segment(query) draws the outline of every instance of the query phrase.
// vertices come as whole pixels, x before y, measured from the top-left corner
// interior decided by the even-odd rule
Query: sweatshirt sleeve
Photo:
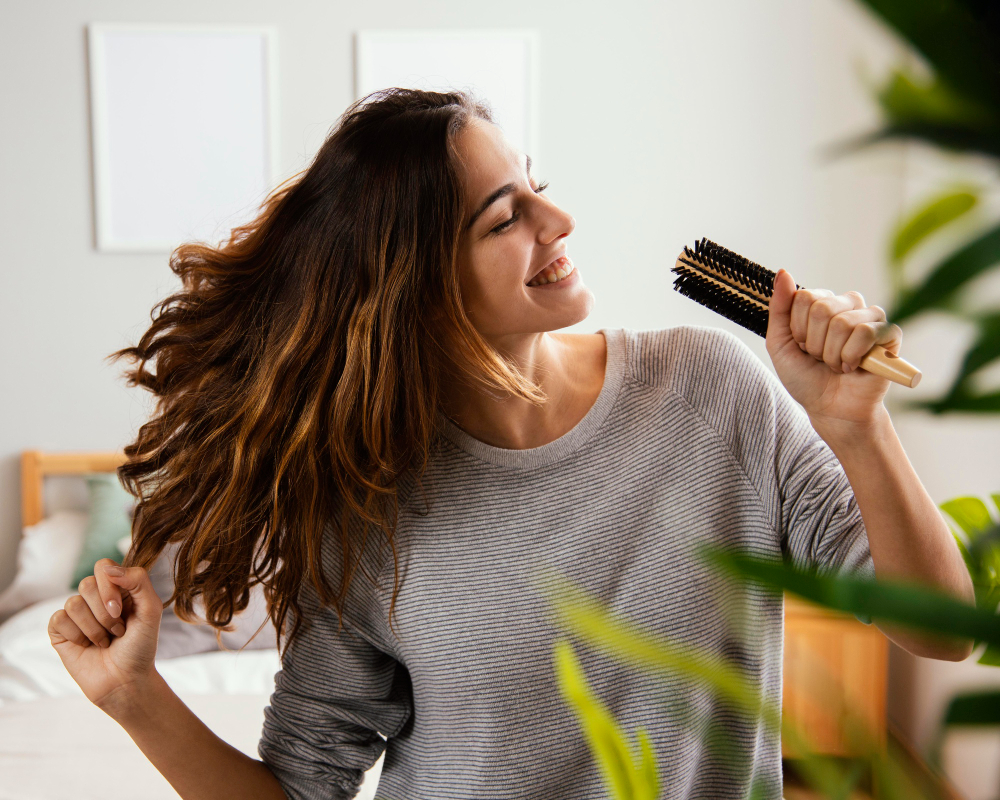
[[[701,374],[689,379],[687,392],[709,422],[722,435],[760,497],[783,550],[795,564],[825,573],[851,573],[863,578],[875,578],[865,525],[845,471],[831,449],[813,428],[804,409],[789,394],[780,381],[742,340],[726,330],[687,325],[682,332],[691,348],[690,362]]]
[[[373,766],[388,745],[382,736],[390,738],[401,731],[412,713],[412,696],[407,669],[389,653],[382,637],[371,630],[375,625],[352,625],[351,615],[345,616],[345,624],[338,634],[338,618],[335,608],[320,608],[316,589],[307,578],[298,593],[303,615],[313,622],[308,632],[303,628],[282,656],[281,668],[275,677],[275,690],[264,710],[264,723],[257,753],[277,777],[289,800],[339,800],[355,797],[367,770]],[[346,607],[367,608],[369,617],[380,612],[376,589],[360,570],[356,570],[347,597],[356,599]],[[290,632],[295,613],[290,610],[285,633]],[[327,578],[336,589],[339,572]]]

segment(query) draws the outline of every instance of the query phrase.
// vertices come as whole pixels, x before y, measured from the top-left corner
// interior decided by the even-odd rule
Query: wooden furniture
[[[90,472],[114,472],[126,459],[124,452],[98,452],[48,453],[36,450],[22,451],[21,460],[22,526],[34,525],[43,518],[43,481],[47,475],[80,475]]]
[[[823,608],[786,594],[783,678],[783,715],[790,719],[811,744],[813,751],[828,755],[850,757],[865,752],[858,742],[852,743],[848,728],[849,715],[853,714],[882,750],[886,748],[887,732],[888,639],[876,626],[863,624],[854,617]],[[788,743],[783,741],[783,757],[793,758],[797,755]]]

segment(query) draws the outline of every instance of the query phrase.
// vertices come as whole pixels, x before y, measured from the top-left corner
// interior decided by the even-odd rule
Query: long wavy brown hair
[[[392,551],[395,581],[389,612],[390,628],[399,587],[399,563],[394,541],[400,476],[411,469],[419,484],[438,430],[436,414],[445,379],[541,404],[545,394],[479,334],[464,313],[459,286],[457,257],[463,222],[472,213],[462,189],[455,138],[473,116],[494,122],[489,106],[468,92],[441,93],[395,88],[375,92],[347,107],[309,166],[268,194],[253,222],[233,229],[226,244],[182,243],[168,261],[184,287],[152,307],[152,323],[137,345],[114,352],[108,359],[132,358],[127,385],[145,387],[156,396],[154,411],[125,450],[128,461],[117,470],[122,484],[136,499],[132,547],[122,564],[149,568],[168,544],[179,543],[173,565],[175,614],[187,622],[197,621],[193,603],[201,596],[207,621],[219,635],[248,604],[251,589],[260,584],[280,641],[289,607],[295,614],[289,645],[305,620],[296,596],[306,578],[316,589],[322,605],[335,607],[342,628],[344,601],[370,529],[378,530]],[[339,543],[341,584],[334,592],[320,562],[324,529]]]

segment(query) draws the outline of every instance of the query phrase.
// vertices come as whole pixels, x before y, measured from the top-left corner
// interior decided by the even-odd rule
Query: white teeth
[[[543,285],[556,282],[565,278],[573,272],[573,268],[567,264],[566,267],[561,266],[552,271],[547,271],[533,279],[528,285],[533,286]]]

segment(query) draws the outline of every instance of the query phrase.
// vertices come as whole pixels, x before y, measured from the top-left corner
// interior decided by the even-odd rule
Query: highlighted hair
[[[169,265],[184,287],[153,307],[151,324],[136,346],[114,352],[110,360],[128,356],[136,366],[125,373],[130,386],[143,386],[156,396],[154,412],[125,450],[128,461],[117,471],[123,484],[138,500],[133,522],[133,545],[123,565],[149,568],[168,544],[179,543],[173,568],[175,611],[182,620],[195,622],[194,601],[202,597],[206,621],[219,632],[248,606],[251,588],[260,584],[280,640],[289,608],[296,619],[285,649],[305,621],[296,596],[304,580],[310,580],[324,606],[334,605],[342,627],[344,600],[371,527],[392,549],[395,581],[389,612],[390,628],[399,587],[399,565],[394,541],[400,477],[410,469],[420,483],[437,430],[436,415],[445,378],[493,394],[513,394],[540,404],[545,395],[478,334],[463,311],[456,262],[463,222],[471,213],[461,190],[456,137],[473,116],[493,123],[489,108],[466,92],[439,93],[395,88],[376,92],[348,106],[308,168],[273,190],[252,222],[234,229],[225,244],[184,243],[172,252]],[[320,558],[325,529],[334,536],[342,571],[336,591],[329,584]]]

